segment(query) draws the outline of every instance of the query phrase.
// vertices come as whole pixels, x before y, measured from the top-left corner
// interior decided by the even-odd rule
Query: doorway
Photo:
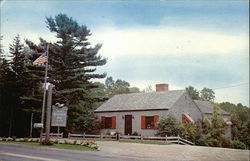
[[[132,115],[125,115],[125,135],[131,135],[132,133]]]

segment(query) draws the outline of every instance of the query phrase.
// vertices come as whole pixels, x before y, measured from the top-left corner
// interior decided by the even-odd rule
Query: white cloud
[[[0,7],[4,7],[3,6],[6,1],[7,0],[1,0],[0,3]]]
[[[241,103],[249,107],[249,85],[245,84],[245,85],[235,87],[231,87],[222,89],[215,90],[216,100],[214,101],[219,102],[227,102],[225,101],[236,103],[234,104]]]
[[[133,55],[135,54],[148,55],[187,54],[209,54],[207,53],[215,54],[242,53],[248,53],[248,35],[231,35],[223,33],[219,33],[203,31],[197,31],[189,29],[181,28],[159,27],[157,28],[143,28],[125,29],[109,28],[100,30],[95,32],[90,39],[92,43],[103,43],[103,46],[101,50],[101,54],[109,57],[113,57],[119,55]]]
[[[8,51],[9,45],[13,43],[13,39],[16,37],[17,33],[19,34],[22,44],[23,43],[25,42],[23,40],[27,39],[30,40],[36,44],[38,44],[40,42],[39,39],[40,37],[46,40],[47,41],[52,42],[56,42],[58,40],[55,36],[55,35],[49,32],[41,32],[37,33],[33,32],[13,32],[11,33],[3,33],[3,41],[2,39],[1,43],[3,46],[4,51],[7,53]]]

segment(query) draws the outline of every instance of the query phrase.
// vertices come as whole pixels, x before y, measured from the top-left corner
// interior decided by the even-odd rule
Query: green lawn
[[[134,140],[130,141],[124,140],[125,141],[120,141],[118,142],[131,143],[137,143],[146,144],[150,144],[163,145],[168,145],[173,143],[160,142],[146,141],[142,141],[144,142]]]
[[[55,144],[50,146],[46,145],[40,145],[40,143],[34,142],[22,142],[6,141],[0,141],[0,142],[5,143],[21,144],[33,146],[39,146],[53,148],[67,149],[74,150],[92,151],[94,150],[90,148],[85,146],[77,145],[61,144]]]

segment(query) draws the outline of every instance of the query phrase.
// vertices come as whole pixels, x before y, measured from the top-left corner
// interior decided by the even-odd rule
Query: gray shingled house
[[[196,122],[203,117],[209,120],[211,119],[214,108],[212,103],[207,101],[192,100],[188,93],[184,90],[178,90],[168,91],[168,84],[156,84],[156,92],[148,93],[140,93],[124,94],[116,95],[111,98],[106,102],[99,107],[95,111],[96,116],[101,120],[101,133],[106,134],[112,132],[118,132],[124,135],[130,135],[135,132],[144,136],[152,136],[157,133],[156,123],[160,117],[171,115],[175,116],[178,120],[183,121]],[[231,135],[231,115],[228,113],[220,109],[219,112],[226,123],[228,124],[228,128],[226,134],[229,138]]]
[[[191,122],[198,121],[202,116],[202,112],[196,104],[185,90],[178,90],[168,91],[168,84],[156,84],[156,92],[148,93],[140,93],[124,94],[116,95],[111,98],[106,102],[99,107],[95,111],[96,116],[101,120],[101,133],[105,134],[112,132],[118,132],[124,135],[130,135],[135,132],[144,136],[152,136],[157,133],[156,127],[156,123],[159,117],[166,116],[170,114],[174,116],[179,120],[187,120]]]

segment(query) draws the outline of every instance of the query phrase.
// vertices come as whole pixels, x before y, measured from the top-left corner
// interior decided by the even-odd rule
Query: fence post
[[[177,136],[178,138],[178,145],[179,143],[179,135]]]
[[[103,137],[101,132],[100,139],[102,142],[102,137]]]
[[[85,139],[85,131],[83,134],[83,139]]]
[[[141,134],[141,142],[143,142],[143,136]]]
[[[68,138],[72,137],[71,136],[71,133],[68,133]]]
[[[167,134],[165,137],[166,141],[167,142],[168,142],[167,138]]]
[[[116,140],[118,140],[119,142],[120,138],[120,134],[118,133],[116,133]]]

